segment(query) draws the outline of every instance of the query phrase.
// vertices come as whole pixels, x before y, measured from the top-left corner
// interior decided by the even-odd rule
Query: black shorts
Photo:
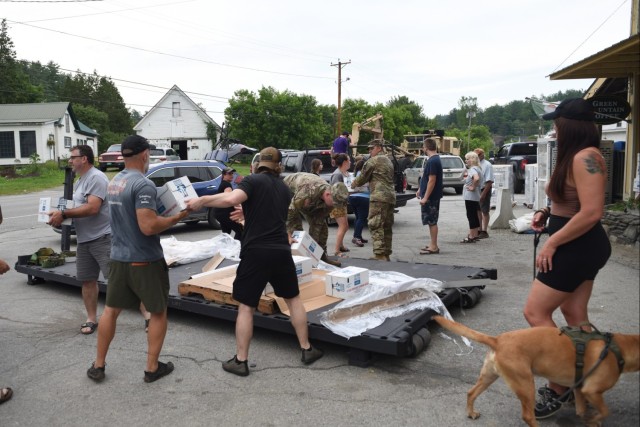
[[[553,270],[545,273],[539,272],[536,277],[539,281],[556,290],[564,292],[574,292],[584,281],[594,280],[599,270],[605,265],[611,254],[611,245],[602,225],[598,222],[592,229],[576,239],[558,247],[552,259]],[[570,219],[551,215],[548,228],[550,236],[561,229]]]
[[[233,285],[233,298],[237,301],[251,307],[257,307],[267,282],[271,284],[277,296],[287,299],[299,296],[298,282],[295,267],[290,249],[265,249],[253,248],[243,252]]]

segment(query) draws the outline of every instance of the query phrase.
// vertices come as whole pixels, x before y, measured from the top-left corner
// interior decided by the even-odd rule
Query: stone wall
[[[609,236],[610,242],[631,245],[640,245],[640,216],[638,210],[625,212],[621,211],[617,211],[605,210],[605,213],[602,222]]]

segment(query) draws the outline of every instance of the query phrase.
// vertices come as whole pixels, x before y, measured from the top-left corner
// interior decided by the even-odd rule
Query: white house
[[[143,136],[158,147],[171,147],[180,155],[181,159],[198,160],[204,159],[205,154],[212,150],[212,142],[207,135],[207,123],[212,124],[216,130],[216,139],[221,127],[200,107],[189,98],[181,89],[174,85],[134,127],[137,134]]]
[[[602,139],[606,140],[617,141],[626,141],[627,137],[628,123],[625,121],[620,121],[614,124],[602,125]]]
[[[77,120],[69,102],[55,102],[51,103],[15,104],[0,104],[0,165],[29,164],[32,153],[37,153],[40,157],[40,161],[56,160],[68,156],[69,150],[73,145],[90,145],[97,156],[98,138],[98,133]]]

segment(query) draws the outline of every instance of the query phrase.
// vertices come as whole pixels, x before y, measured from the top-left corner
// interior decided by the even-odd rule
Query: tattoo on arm
[[[587,158],[583,159],[587,170],[590,174],[604,174],[604,168],[602,163],[602,158],[594,153],[590,153]]]

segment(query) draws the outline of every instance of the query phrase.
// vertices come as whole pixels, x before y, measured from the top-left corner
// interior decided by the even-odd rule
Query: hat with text
[[[339,182],[331,185],[330,190],[333,202],[334,202],[334,206],[339,205],[346,205],[348,197],[348,189],[344,183]]]
[[[260,151],[260,160],[258,164],[258,169],[265,167],[272,170],[276,170],[281,160],[281,154],[276,148],[272,147],[267,147]]]
[[[595,118],[592,104],[588,101],[581,98],[574,98],[570,99],[567,99],[563,101],[557,106],[555,110],[542,116],[543,120],[552,120],[561,117],[574,120],[587,121],[594,121]]]
[[[148,143],[147,139],[139,135],[130,135],[123,141],[121,146],[121,150],[123,157],[131,157],[153,147]]]

